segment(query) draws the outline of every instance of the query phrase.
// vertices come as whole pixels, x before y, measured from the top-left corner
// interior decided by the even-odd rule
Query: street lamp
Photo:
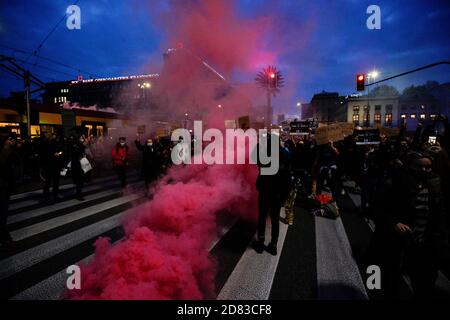
[[[301,103],[299,102],[298,101],[296,105],[298,106],[296,107],[301,107]]]
[[[370,82],[370,79],[372,79],[372,82],[378,77],[379,73],[377,70],[373,70],[373,71],[368,73],[367,76],[367,110],[365,116],[364,122],[367,127],[370,126],[370,90],[369,86]]]

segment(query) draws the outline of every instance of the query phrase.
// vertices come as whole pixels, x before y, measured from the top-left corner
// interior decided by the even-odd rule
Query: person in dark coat
[[[257,253],[262,253],[265,248],[271,255],[277,255],[277,245],[279,234],[279,230],[280,210],[287,198],[291,187],[291,179],[289,163],[289,152],[285,147],[279,146],[279,169],[277,173],[273,175],[265,175],[261,174],[261,168],[270,166],[270,163],[265,165],[260,162],[259,155],[259,148],[264,147],[268,147],[267,154],[271,158],[271,149],[270,147],[272,139],[279,139],[278,135],[269,134],[267,140],[267,145],[262,144],[258,144],[256,150],[258,153],[257,163],[259,168],[259,174],[257,178],[256,185],[258,192],[258,222],[257,241],[253,243],[253,247]],[[266,218],[269,213],[271,220],[271,241],[267,247],[264,246],[265,238]]]
[[[444,202],[442,198],[440,177],[432,171],[432,161],[427,155],[417,152],[409,152],[403,169],[397,169],[396,174],[392,179],[392,183],[384,188],[383,209],[384,216],[378,218],[374,236],[378,238],[381,245],[381,252],[384,252],[381,261],[383,287],[385,291],[386,298],[391,299],[396,297],[398,293],[398,284],[403,270],[407,270],[410,276],[415,298],[422,299],[432,297],[435,282],[437,278],[439,255],[446,238],[444,210]]]
[[[85,151],[84,138],[80,136],[80,139],[76,139],[72,142],[71,151],[71,169],[72,177],[73,181],[76,186],[76,198],[81,201],[84,201],[82,190],[85,180],[85,174],[81,166],[80,161],[85,155]]]
[[[52,186],[52,193],[55,201],[61,200],[60,199],[58,194],[59,190],[60,170],[65,166],[64,159],[65,156],[62,143],[61,144],[60,139],[56,134],[52,134],[51,136],[44,141],[42,151],[41,157],[42,161],[42,175],[45,181],[43,191],[44,189],[44,197],[46,202],[50,199],[50,186]]]
[[[157,170],[158,166],[155,147],[153,145],[153,140],[151,138],[147,139],[147,140],[145,145],[142,145],[138,139],[135,140],[135,144],[137,149],[142,152],[143,156],[142,163],[142,175],[145,181],[145,185],[147,189],[152,181],[154,181],[157,177]]]

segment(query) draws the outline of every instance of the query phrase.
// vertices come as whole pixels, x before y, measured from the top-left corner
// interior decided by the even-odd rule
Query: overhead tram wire
[[[47,57],[41,56],[38,57],[41,59],[49,62],[78,72],[79,73],[81,72],[95,78],[101,78],[101,76],[95,74],[79,68],[63,63]],[[19,49],[9,46],[0,44],[0,47],[23,54],[32,54],[32,52]]]
[[[36,63],[28,62],[24,60],[15,58],[15,60],[25,64],[31,65],[31,66],[47,70],[48,71],[49,71],[66,75],[72,77],[73,77],[73,74],[69,74],[69,73],[51,68],[47,66],[41,65]]]
[[[67,15],[67,12],[65,12],[63,16],[57,23],[50,31],[46,36],[41,42],[35,50],[24,60],[27,62],[32,55],[39,57],[39,53],[42,47],[49,38],[62,22],[66,19]],[[80,0],[76,0],[74,4],[72,5],[76,5],[78,4]]]

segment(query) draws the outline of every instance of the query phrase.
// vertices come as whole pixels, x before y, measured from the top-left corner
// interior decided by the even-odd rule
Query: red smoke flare
[[[74,299],[202,299],[215,297],[214,279],[215,275],[215,263],[209,256],[208,249],[218,231],[215,223],[216,213],[225,210],[242,217],[254,219],[256,214],[255,193],[256,167],[248,165],[218,165],[212,166],[193,165],[172,168],[166,177],[158,183],[154,190],[154,198],[145,205],[143,209],[128,218],[125,224],[125,240],[112,247],[106,238],[99,239],[96,243],[96,254],[94,260],[81,268],[82,281],[80,290],[73,290],[67,293],[67,297]]]

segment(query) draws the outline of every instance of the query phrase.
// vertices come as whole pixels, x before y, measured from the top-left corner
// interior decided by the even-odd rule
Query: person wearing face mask
[[[142,175],[144,179],[146,188],[147,190],[150,184],[150,183],[156,179],[157,175],[157,170],[158,166],[155,148],[153,144],[153,140],[150,138],[148,138],[145,145],[140,144],[139,135],[137,135],[135,142],[136,148],[143,153],[142,166]]]
[[[395,297],[402,270],[407,270],[410,276],[415,298],[422,299],[431,297],[438,272],[439,253],[445,240],[444,203],[441,191],[441,182],[439,176],[432,171],[432,159],[427,154],[411,151],[405,157],[405,170],[392,181],[392,187],[390,192],[386,193],[391,195],[391,199],[383,199],[391,205],[386,208],[386,221],[383,232],[388,240],[385,248],[388,259],[387,264],[382,272],[385,276],[386,285],[384,287],[389,298]]]
[[[126,137],[120,137],[118,142],[114,148],[112,149],[112,153],[113,165],[117,174],[118,178],[121,183],[121,187],[124,188],[126,185],[126,167],[128,164],[130,153],[128,145],[126,143]]]

